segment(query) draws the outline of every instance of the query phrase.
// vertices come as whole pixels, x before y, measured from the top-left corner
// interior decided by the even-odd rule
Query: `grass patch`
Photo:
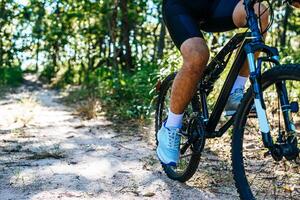
[[[101,107],[99,101],[96,99],[90,98],[88,99],[80,102],[76,109],[76,114],[77,114],[82,117],[89,120],[90,119],[97,117],[98,113],[101,111]]]
[[[76,105],[77,111],[79,113],[86,118],[91,118],[96,117],[98,112],[104,112],[109,119],[126,121],[131,120],[137,120],[148,121],[153,111],[153,102],[156,94],[154,89],[157,81],[159,72],[157,66],[148,63],[140,67],[134,72],[119,72],[118,77],[110,71],[111,69],[103,67],[95,71],[93,75],[90,76],[89,86],[85,85],[68,92],[64,100],[66,104]],[[97,78],[101,76],[101,79]]]

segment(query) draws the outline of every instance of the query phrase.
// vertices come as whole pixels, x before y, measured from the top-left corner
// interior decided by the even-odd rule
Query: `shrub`
[[[9,85],[10,86],[17,86],[21,83],[23,79],[23,75],[22,71],[20,67],[2,67],[4,68],[0,68],[0,85],[5,86]]]

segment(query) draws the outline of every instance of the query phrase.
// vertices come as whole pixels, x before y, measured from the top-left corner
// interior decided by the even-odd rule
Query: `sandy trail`
[[[84,120],[73,114],[74,110],[60,103],[61,95],[56,91],[44,89],[34,84],[28,84],[19,88],[15,91],[5,96],[0,97],[0,200],[15,199],[127,199],[236,199],[235,195],[210,191],[190,183],[184,184],[172,181],[164,175],[155,155],[153,141],[153,132],[150,128],[144,127],[144,134],[138,130],[130,130],[126,127],[120,132],[113,128],[113,124],[104,117],[99,117],[93,120]],[[147,131],[148,135],[144,136]]]

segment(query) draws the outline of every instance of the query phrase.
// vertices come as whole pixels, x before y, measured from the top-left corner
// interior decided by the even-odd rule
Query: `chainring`
[[[205,129],[204,125],[203,118],[200,114],[201,113],[196,113],[192,115],[189,121],[189,125],[187,130],[188,134],[191,138],[192,148],[193,153],[199,154],[203,151],[205,144],[206,136]]]

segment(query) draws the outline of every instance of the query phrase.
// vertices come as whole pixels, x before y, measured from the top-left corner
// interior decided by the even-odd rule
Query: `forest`
[[[0,7],[0,86],[16,86],[22,82],[23,73],[36,74],[43,83],[47,83],[53,88],[71,91],[68,100],[73,101],[83,101],[92,105],[100,101],[107,114],[113,116],[118,116],[125,119],[148,119],[153,111],[153,102],[155,98],[155,84],[170,72],[179,68],[181,64],[180,54],[170,39],[162,18],[161,8],[162,0],[142,0],[138,1],[130,0],[1,0]],[[267,43],[279,47],[283,63],[291,63],[300,62],[300,12],[279,0],[272,0],[271,4],[274,10],[274,21],[267,38]],[[205,37],[212,52],[212,57],[226,42],[231,36],[240,30],[225,33],[205,33]]]
[[[274,67],[257,79],[261,84],[255,84],[255,95],[251,89],[244,96],[243,88],[239,88],[242,101],[237,112],[230,117],[218,107],[212,111],[212,107],[216,101],[225,106],[224,95],[217,99],[229,71],[230,65],[220,74],[210,73],[208,82],[220,76],[212,91],[209,84],[195,96],[181,117],[182,126],[174,127],[161,126],[167,116],[171,81],[161,83],[169,74],[178,71],[182,64],[181,55],[171,39],[163,20],[162,9],[163,0],[0,0],[0,200],[25,199],[79,199],[169,199],[174,200],[255,199],[286,199],[300,200],[300,114],[299,110],[300,92],[300,9],[296,9],[281,0],[264,1],[272,14],[265,44],[279,48],[282,65]],[[248,28],[219,33],[204,33],[212,60],[225,44],[237,33],[246,33]],[[164,163],[159,155],[159,149],[171,154],[176,162]],[[229,65],[233,63],[237,50],[230,56],[226,56]],[[209,70],[214,72],[223,67],[217,62],[217,67]],[[270,66],[266,61],[263,70]],[[275,61],[268,56],[268,62]]]

